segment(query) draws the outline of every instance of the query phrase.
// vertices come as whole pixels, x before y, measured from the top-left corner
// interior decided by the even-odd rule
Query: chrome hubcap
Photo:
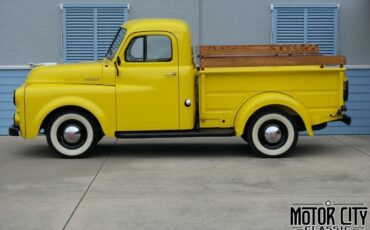
[[[67,142],[73,144],[77,143],[81,138],[81,131],[79,126],[75,125],[70,125],[66,127],[63,132],[63,139]]]
[[[271,125],[265,129],[264,137],[266,141],[272,144],[274,144],[280,141],[282,137],[282,133],[279,127],[274,125]]]

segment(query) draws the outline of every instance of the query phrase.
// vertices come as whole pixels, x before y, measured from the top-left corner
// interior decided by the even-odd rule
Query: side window
[[[172,60],[172,50],[171,43],[170,39],[166,36],[148,36],[147,39],[147,56],[146,61],[151,62],[167,62]]]
[[[125,56],[126,61],[131,62],[143,62],[144,60],[144,37],[135,37],[130,43],[127,49]]]
[[[126,50],[125,55],[125,60],[128,62],[168,62],[172,60],[172,46],[170,38],[166,36],[160,35],[153,35],[151,36],[137,37],[132,39]]]

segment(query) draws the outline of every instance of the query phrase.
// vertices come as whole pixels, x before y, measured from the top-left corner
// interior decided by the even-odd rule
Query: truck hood
[[[27,77],[26,84],[43,83],[53,83],[76,84],[102,84],[102,67],[103,63],[99,62],[89,62],[87,63],[61,64],[49,66],[38,66],[32,69]]]

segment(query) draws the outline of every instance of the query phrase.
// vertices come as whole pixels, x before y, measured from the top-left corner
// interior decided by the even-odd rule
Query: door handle
[[[170,72],[166,74],[164,75],[166,76],[175,76],[178,74],[175,72]]]

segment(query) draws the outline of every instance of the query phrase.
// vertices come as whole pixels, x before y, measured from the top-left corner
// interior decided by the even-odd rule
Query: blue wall
[[[26,63],[61,62],[63,50],[61,46],[62,41],[63,11],[59,4],[69,3],[88,4],[96,3],[107,4],[115,4],[130,3],[130,8],[128,15],[129,19],[160,17],[178,18],[187,21],[190,25],[194,45],[241,44],[266,44],[271,43],[272,15],[270,4],[284,3],[296,4],[339,4],[339,39],[338,46],[340,53],[345,54],[350,65],[369,65],[370,55],[369,39],[370,35],[370,0],[364,0],[238,0],[155,0],[57,0],[34,0],[30,1],[10,0],[0,0],[0,27],[2,32],[0,36],[0,65],[22,64]]]
[[[348,126],[341,122],[331,122],[326,129],[321,130],[316,132],[318,134],[370,134],[370,68],[368,69],[348,69],[346,74],[349,79],[349,98],[347,103],[346,103],[348,111],[347,114],[352,117],[352,124]]]
[[[12,98],[13,90],[22,84],[29,71],[28,67],[10,67],[8,68],[0,68],[0,135],[8,135],[8,128],[13,122],[13,115],[15,110],[15,106],[13,105]]]
[[[347,76],[349,79],[349,100],[347,104],[348,111],[347,114],[352,117],[352,126],[347,126],[341,122],[331,122],[326,129],[314,133],[319,134],[370,134],[370,68],[367,69],[348,69]],[[22,68],[19,67],[15,68],[0,68],[0,135],[8,135],[8,127],[13,123],[12,118],[15,108],[12,102],[12,94],[14,89],[23,82],[29,71],[29,69],[24,67]]]

